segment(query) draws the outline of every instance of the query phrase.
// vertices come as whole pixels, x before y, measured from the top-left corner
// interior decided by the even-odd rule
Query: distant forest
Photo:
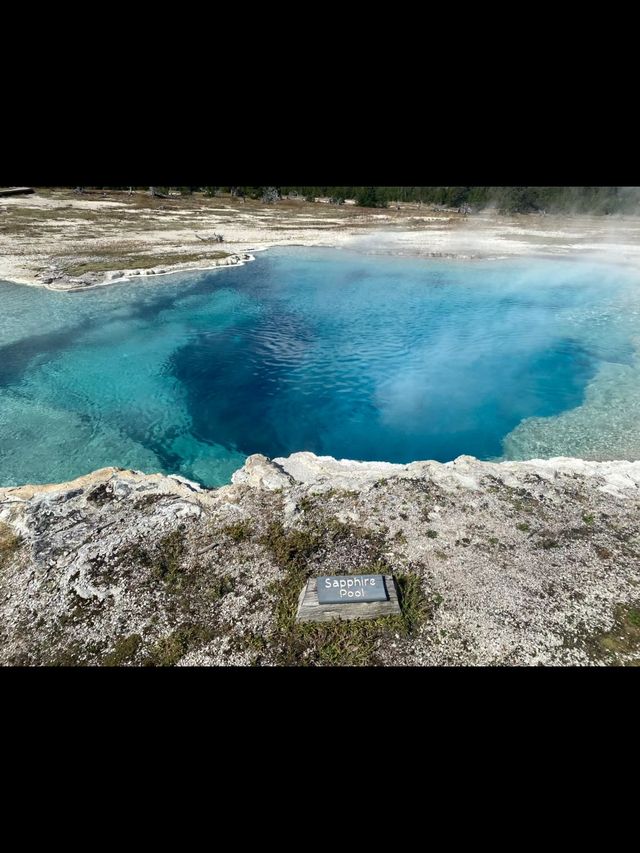
[[[574,211],[604,214],[637,212],[640,208],[640,188],[633,187],[475,187],[282,187],[282,193],[297,192],[305,197],[318,196],[340,199],[354,198],[368,206],[383,206],[395,202],[418,202],[456,208],[468,206],[475,211],[492,205],[505,213],[544,211],[549,213]]]
[[[474,211],[495,206],[501,213],[566,212],[607,214],[640,212],[640,188],[636,187],[384,187],[344,187],[156,187],[151,189],[158,193],[203,191],[210,196],[225,193],[272,202],[283,196],[297,195],[311,201],[317,197],[328,198],[335,203],[342,203],[347,199],[354,199],[362,207],[384,207],[401,202],[420,202],[430,205]]]

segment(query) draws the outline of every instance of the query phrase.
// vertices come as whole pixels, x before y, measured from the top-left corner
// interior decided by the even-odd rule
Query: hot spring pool
[[[70,294],[0,282],[0,485],[62,481],[108,465],[180,474],[210,487],[226,483],[248,454],[259,452],[271,457],[303,450],[343,458],[405,462],[421,459],[450,460],[463,453],[487,459],[568,455],[589,458],[640,458],[640,283],[634,270],[564,258],[458,262],[373,256],[342,250],[287,248],[257,254],[255,262],[236,268],[152,278]]]

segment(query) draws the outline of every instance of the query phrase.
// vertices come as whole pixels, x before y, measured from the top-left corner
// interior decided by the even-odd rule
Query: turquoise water
[[[486,459],[578,454],[593,458],[636,458],[640,455],[639,286],[636,274],[623,268],[567,260],[435,261],[368,255],[338,250],[288,248],[257,254],[256,261],[240,268],[158,277],[68,295],[0,282],[0,485],[61,481],[109,465],[180,474],[212,487],[227,482],[248,454],[285,455],[300,450],[347,458],[401,462],[424,458],[447,461],[463,453]]]

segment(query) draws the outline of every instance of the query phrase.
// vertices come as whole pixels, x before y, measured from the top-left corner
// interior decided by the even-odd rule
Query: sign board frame
[[[365,601],[323,604],[318,601],[317,583],[318,578],[314,577],[309,579],[302,589],[299,597],[296,622],[324,622],[336,620],[369,619],[401,614],[397,591],[393,575],[383,575],[388,596],[388,601]]]

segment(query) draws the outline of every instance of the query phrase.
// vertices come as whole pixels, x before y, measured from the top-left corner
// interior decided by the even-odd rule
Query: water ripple
[[[316,250],[286,250],[263,252],[253,264],[230,271],[164,278],[162,282],[137,282],[71,296],[1,284],[4,312],[0,317],[0,484],[63,480],[108,464],[179,473],[213,486],[225,482],[247,453],[281,455],[304,449],[340,457],[406,462],[427,457],[447,461],[464,452],[485,458],[567,454],[640,453],[637,412],[640,407],[637,349],[640,338],[640,292],[633,273],[610,267],[533,259],[460,263]]]

